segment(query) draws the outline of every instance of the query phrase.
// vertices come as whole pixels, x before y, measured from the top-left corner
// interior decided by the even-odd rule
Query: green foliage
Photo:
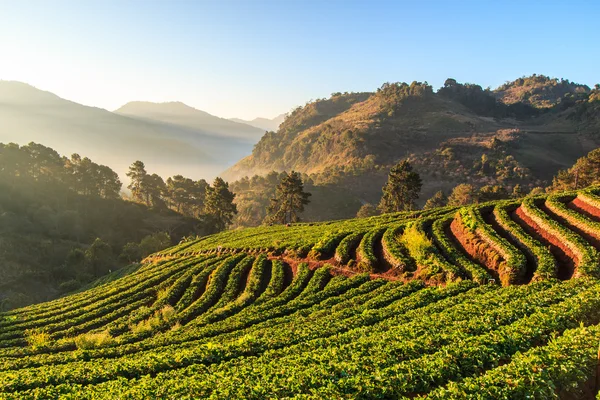
[[[448,198],[444,193],[444,192],[440,190],[435,193],[431,198],[427,200],[423,208],[425,210],[437,208],[446,206],[448,202]]]
[[[575,190],[600,183],[600,149],[594,149],[585,156],[578,159],[576,163],[570,168],[566,170],[562,170],[554,177],[550,190],[555,192],[569,190]]]
[[[386,213],[404,211],[409,211],[415,209],[415,200],[417,200],[422,186],[422,182],[418,173],[414,172],[412,166],[407,160],[403,160],[391,169],[388,176],[388,180],[386,184],[382,189],[383,193],[381,200],[378,207],[382,213]]]
[[[235,196],[229,189],[229,185],[218,176],[214,181],[212,186],[206,186],[205,208],[205,212],[212,220],[216,232],[218,232],[226,229],[226,227],[232,223],[233,217],[237,212],[237,206],[233,203]]]
[[[102,332],[87,333],[77,336],[74,340],[75,346],[80,350],[88,350],[105,347],[112,345],[115,343],[114,339],[107,330]]]
[[[304,186],[300,174],[294,171],[290,173],[284,173],[276,189],[275,198],[271,199],[271,203],[267,209],[267,215],[264,222],[271,223],[277,223],[282,224],[300,222],[298,214],[304,212],[304,206],[310,203],[309,197],[312,195],[304,191]]]
[[[49,346],[51,341],[49,334],[43,330],[39,329],[32,329],[25,332],[25,338],[28,345],[32,347],[32,349],[36,350],[45,348]]]
[[[379,214],[377,208],[370,203],[364,203],[358,211],[356,215],[356,218],[366,218],[378,215]]]
[[[472,185],[468,184],[458,184],[452,191],[452,192],[448,198],[448,206],[463,206],[476,203],[479,201],[477,193],[475,189]]]
[[[409,398],[416,394],[433,398],[477,397],[514,398],[565,396],[580,397],[595,374],[597,345],[600,338],[600,284],[595,274],[598,259],[580,257],[578,277],[560,282],[550,274],[552,254],[516,224],[510,212],[520,206],[545,235],[560,235],[561,242],[577,245],[572,249],[594,257],[595,247],[565,227],[576,225],[582,230],[596,226],[566,205],[575,196],[600,209],[597,187],[584,191],[545,197],[491,202],[481,206],[380,215],[370,218],[228,231],[184,243],[157,254],[132,273],[58,300],[0,313],[0,398],[151,398],[155,397],[278,398],[307,397],[324,398]],[[484,285],[489,267],[470,261],[463,246],[448,233],[450,223],[456,223],[480,236],[501,253],[516,275],[523,255],[511,243],[536,260],[536,275],[528,285]],[[311,256],[325,256],[333,250],[349,264],[330,265]],[[379,244],[395,260],[390,270],[381,271]],[[293,253],[311,247],[310,260],[294,259]],[[351,263],[377,275],[352,270]],[[82,254],[72,256],[76,264]]]

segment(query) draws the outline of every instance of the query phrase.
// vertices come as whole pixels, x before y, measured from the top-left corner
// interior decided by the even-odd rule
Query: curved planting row
[[[526,270],[526,258],[521,252],[506,240],[499,235],[492,227],[485,222],[480,211],[488,212],[488,209],[479,209],[472,207],[461,209],[456,215],[452,225],[453,231],[463,247],[471,256],[477,259],[488,267],[496,272],[503,286],[523,282]]]
[[[523,213],[537,225],[542,230],[554,239],[556,245],[561,248],[566,252],[573,255],[575,262],[575,269],[572,274],[574,277],[583,276],[600,276],[599,264],[600,260],[600,256],[596,250],[591,246],[579,235],[565,227],[545,213],[537,206],[535,198],[526,198],[522,203],[520,207]]]
[[[513,240],[524,253],[528,254],[534,260],[535,270],[531,279],[535,281],[557,277],[557,268],[556,261],[552,254],[547,248],[524,231],[522,227],[512,220],[508,211],[517,208],[517,205],[511,204],[499,204],[494,207],[493,213],[495,220]]]
[[[357,249],[357,268],[363,272],[373,272],[379,261],[377,258],[375,249],[379,244],[386,228],[377,228],[379,229],[372,230],[366,233],[361,240]]]
[[[470,279],[480,284],[487,283],[492,276],[482,267],[468,258],[463,253],[451,239],[450,225],[454,219],[453,215],[437,219],[432,225],[432,238],[446,259],[450,262],[461,267],[465,276]]]
[[[384,233],[381,240],[382,250],[382,254],[385,261],[390,267],[391,270],[400,272],[413,271],[416,267],[414,264],[414,260],[407,256],[407,250],[401,241],[401,236],[404,230],[405,226],[404,224],[388,228]]]

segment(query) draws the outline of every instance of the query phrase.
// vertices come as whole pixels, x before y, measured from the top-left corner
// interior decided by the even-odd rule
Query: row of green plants
[[[469,207],[461,209],[458,214],[462,226],[476,235],[500,256],[501,260],[497,265],[497,268],[500,279],[503,286],[522,282],[525,276],[527,265],[526,256],[505,239],[488,224],[483,219],[482,212],[491,212],[489,205],[484,207]]]
[[[521,226],[512,220],[509,213],[518,207],[518,203],[499,203],[494,208],[493,213],[497,223],[513,238],[514,242],[519,243],[522,251],[528,253],[535,263],[535,269],[532,279],[534,281],[553,278],[557,277],[557,267],[555,258],[549,250],[545,246],[525,232]]]
[[[446,233],[446,229],[454,219],[454,216],[451,215],[439,218],[432,223],[432,239],[446,259],[451,263],[461,267],[465,276],[469,279],[481,284],[487,283],[491,278],[490,274],[482,267],[478,264],[472,261],[466,256],[462,252],[450,238]]]
[[[211,342],[188,349],[171,349],[170,353],[150,352],[140,358],[129,357],[108,363],[104,361],[47,368],[45,377],[29,376],[24,386],[17,386],[0,373],[0,380],[7,391],[39,387],[33,394],[43,397],[51,388],[41,386],[58,379],[66,393],[85,396],[89,393],[107,396],[117,387],[127,393],[146,395],[160,387],[176,396],[177,381],[183,382],[199,396],[210,394],[224,395],[223,390],[236,388],[235,395],[250,398],[311,393],[334,397],[348,395],[363,397],[424,393],[452,379],[457,374],[471,374],[494,365],[494,355],[503,354],[509,359],[517,350],[526,350],[532,342],[543,343],[555,332],[578,325],[580,320],[592,323],[597,316],[600,286],[584,281],[573,281],[567,284],[552,284],[545,282],[530,286],[497,289],[464,283],[443,289],[428,289],[397,299],[385,307],[374,309],[338,307],[326,321],[327,309],[303,317],[298,314],[290,324],[279,324],[266,331],[256,329],[224,338],[214,337]],[[136,375],[138,380],[120,381],[101,379],[110,376],[110,371],[129,378]],[[324,378],[343,365],[344,374],[333,381]],[[364,299],[381,285],[346,299],[352,304],[361,295]],[[380,382],[371,372],[373,368],[387,378]],[[77,383],[99,383],[85,388],[70,385]],[[236,379],[242,379],[247,385],[232,385]],[[158,370],[158,375],[145,378],[141,376]],[[361,363],[347,363],[346,359],[361,359]],[[259,388],[251,382],[268,382]],[[390,289],[380,290],[380,294],[389,293]],[[311,365],[310,369],[301,366]]]
[[[357,260],[359,260],[356,266],[357,269],[362,272],[373,272],[378,263],[378,259],[375,253],[375,248],[381,240],[386,228],[376,228],[366,233],[361,240],[357,249]]]
[[[385,231],[382,237],[381,242],[383,252],[383,256],[386,262],[390,265],[391,269],[399,272],[414,271],[416,267],[413,260],[407,255],[407,250],[401,243],[400,238],[404,230],[405,226],[403,223],[389,228]]]
[[[584,276],[600,276],[600,256],[595,248],[591,246],[579,235],[565,227],[542,211],[535,203],[544,200],[533,198],[525,198],[521,204],[521,208],[525,215],[533,221],[542,229],[555,238],[557,246],[564,248],[575,256],[576,262],[573,277]]]

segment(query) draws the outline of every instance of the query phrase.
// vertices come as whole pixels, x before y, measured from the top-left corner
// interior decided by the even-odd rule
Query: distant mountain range
[[[229,120],[236,122],[250,125],[259,128],[263,131],[277,131],[279,127],[284,120],[287,114],[284,113],[272,119],[264,118],[256,118],[249,121],[241,119],[236,118],[232,118]]]
[[[264,132],[259,128],[217,117],[180,103],[158,103],[136,102],[129,103],[114,112],[78,104],[20,82],[0,81],[0,142],[12,142],[23,144],[33,141],[52,147],[63,154],[80,153],[90,157],[96,162],[110,166],[123,177],[129,165],[139,159],[146,163],[148,170],[166,177],[176,174],[183,174],[195,179],[211,178],[241,158],[251,153],[253,147]]]

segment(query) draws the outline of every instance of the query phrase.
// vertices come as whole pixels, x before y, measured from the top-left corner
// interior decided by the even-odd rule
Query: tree
[[[469,184],[459,184],[454,188],[452,192],[448,198],[448,206],[461,206],[476,203],[478,202],[478,200],[475,188]]]
[[[291,223],[300,221],[298,214],[304,212],[304,206],[310,203],[309,197],[312,195],[304,191],[304,186],[299,172],[292,171],[291,173],[283,173],[275,192],[275,198],[272,198],[268,207],[265,222],[272,223]]]
[[[529,193],[527,196],[535,196],[540,195],[545,193],[545,192],[543,188],[538,186],[539,187],[534,187]]]
[[[497,185],[486,185],[479,190],[478,199],[480,202],[484,202],[496,200],[500,200],[509,198],[509,194],[503,186]]]
[[[145,194],[144,189],[144,181],[147,175],[147,171],[143,162],[138,160],[133,163],[129,168],[129,172],[126,173],[126,176],[130,178],[132,182],[127,186],[131,191],[132,195],[135,200],[149,204],[149,200]]]
[[[85,259],[91,270],[94,276],[100,276],[108,273],[110,269],[112,269],[114,265],[114,261],[112,249],[110,245],[97,237],[90,247],[85,251]]]
[[[214,181],[212,186],[206,186],[205,207],[205,214],[213,220],[215,230],[218,232],[226,229],[226,227],[232,222],[234,214],[237,214],[237,208],[233,201],[236,195],[229,190],[229,185],[222,178],[218,177]]]
[[[357,218],[364,218],[373,216],[378,215],[378,211],[376,207],[369,203],[365,203],[367,204],[362,205],[356,215]]]
[[[600,149],[595,149],[588,153],[586,156],[579,158],[573,166],[567,170],[562,170],[553,178],[553,182],[551,188],[552,191],[563,191],[583,188],[600,182]]]
[[[516,184],[513,189],[512,191],[512,195],[510,195],[514,198],[521,198],[525,196],[526,194],[521,185],[520,184]]]
[[[149,175],[147,174],[144,178],[142,182],[142,190],[145,194],[147,205],[156,208],[165,208],[166,206],[162,196],[167,192],[167,187],[163,179],[159,175],[155,174]]]
[[[415,200],[418,199],[422,184],[421,178],[418,173],[414,172],[412,166],[407,160],[403,160],[391,169],[388,175],[388,180],[386,184],[382,189],[383,195],[378,206],[379,210],[383,213],[403,211],[409,211],[415,209]]]
[[[446,206],[446,205],[448,201],[448,198],[441,190],[437,192],[429,199],[428,199],[423,208],[425,210]]]

